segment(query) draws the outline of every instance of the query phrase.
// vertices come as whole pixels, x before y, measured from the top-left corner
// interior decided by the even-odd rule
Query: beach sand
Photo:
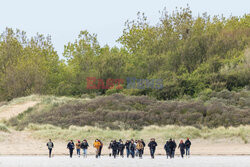
[[[11,131],[11,133],[6,133],[0,132],[1,139],[0,144],[0,155],[48,155],[48,150],[46,146],[47,140],[36,139],[32,137],[32,133],[27,131]],[[245,144],[241,141],[235,140],[203,140],[199,139],[193,140],[191,139],[192,143],[191,150],[191,155],[250,155],[250,144]],[[68,154],[68,150],[66,149],[67,141],[53,141],[55,146],[53,150],[53,155],[63,155]],[[165,151],[163,148],[165,143],[158,143],[158,148],[157,146],[156,154],[165,155]],[[90,146],[88,150],[88,154],[94,154],[95,151],[92,145],[94,141],[88,141]],[[108,143],[104,143],[104,146],[102,152],[104,154],[109,154]],[[150,154],[147,145],[145,149],[145,154]],[[179,150],[176,148],[176,154],[179,154]],[[149,142],[145,139],[146,144]]]

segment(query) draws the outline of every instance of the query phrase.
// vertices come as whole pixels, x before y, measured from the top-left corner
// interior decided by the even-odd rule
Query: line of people
[[[136,155],[137,156],[141,159],[144,153],[144,149],[146,145],[143,139],[139,140],[127,140],[124,144],[121,138],[119,141],[113,140],[109,143],[108,149],[110,150],[109,157],[113,156],[115,158],[118,156],[124,157],[124,150],[126,150],[126,154],[127,158],[132,157],[133,159]],[[89,145],[86,139],[85,139],[81,142],[79,139],[75,145],[72,139],[67,145],[67,149],[69,150],[69,154],[72,159],[74,149],[76,148],[77,156],[80,157],[81,155],[81,148],[83,152],[83,157],[87,158],[87,152]],[[175,141],[170,138],[166,143],[164,146],[166,153],[167,158],[174,158],[175,154],[175,151],[177,146]],[[188,137],[184,144],[183,140],[181,140],[178,146],[179,150],[180,148],[180,154],[183,159],[185,152],[186,156],[190,156],[190,152],[191,142]],[[103,144],[101,140],[100,139],[96,139],[93,145],[96,151],[96,158],[100,158],[103,146]],[[149,143],[148,144],[149,149],[151,158],[154,159],[156,150],[157,144],[154,138],[151,138]],[[54,147],[54,143],[53,143],[50,138],[47,146],[49,150],[49,157],[51,157],[52,150]]]
[[[109,145],[108,150],[109,148],[110,152],[109,156],[114,156],[115,159],[117,155],[121,155],[119,156],[124,157],[124,151],[126,148],[126,153],[127,157],[131,156],[133,159],[135,156],[139,156],[141,159],[144,152],[145,144],[146,143],[142,140],[144,139],[139,140],[135,140],[135,142],[132,138],[132,140],[127,140],[124,144],[121,138],[118,143],[116,140],[112,140]]]
[[[83,151],[83,157],[87,157],[87,150],[89,146],[89,145],[86,139],[85,139],[81,142],[79,139],[78,141],[75,145],[72,139],[67,145],[67,149],[69,149],[70,156],[72,159],[73,153],[73,151],[76,147],[77,154],[80,158],[81,153],[80,155],[81,150],[80,152],[81,148]]]
[[[167,159],[168,157],[170,158],[174,158],[175,154],[175,151],[177,146],[175,140],[173,140],[170,138],[166,143],[164,146],[164,150],[165,148]],[[180,154],[183,159],[185,153],[186,151],[186,156],[190,156],[190,152],[191,142],[189,139],[188,137],[184,144],[183,140],[181,140],[178,146],[178,147],[180,150]]]

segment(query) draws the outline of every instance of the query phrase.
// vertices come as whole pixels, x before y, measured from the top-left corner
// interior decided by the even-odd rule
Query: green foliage
[[[33,93],[46,94],[55,93],[54,90],[56,89],[57,85],[60,80],[60,60],[51,43],[50,36],[45,37],[42,35],[38,34],[34,37],[28,39],[25,32],[21,32],[19,29],[15,31],[9,28],[6,28],[5,32],[1,34],[0,39],[0,62],[1,66],[0,73],[0,100],[9,100],[16,97],[24,96],[29,95]]]
[[[138,20],[127,22],[123,34],[119,40],[135,59],[136,64],[134,64],[135,68],[131,68],[131,70],[135,69],[134,73],[139,74],[140,77],[152,77],[164,79],[164,89],[146,93],[152,95],[160,99],[173,99],[186,95],[195,97],[205,89],[210,89],[218,91],[225,89],[232,90],[242,88],[250,83],[250,70],[249,65],[244,67],[244,51],[249,45],[250,36],[249,15],[245,15],[242,17],[233,17],[227,18],[215,16],[211,17],[205,13],[201,16],[194,18],[191,11],[188,7],[176,11],[169,15],[167,11],[162,11],[162,16],[160,20],[160,24],[156,26],[150,26],[144,14],[138,14]]]
[[[126,79],[128,77],[135,77],[139,79],[151,79],[156,78],[164,80],[163,89],[157,90],[148,89],[138,90],[122,90],[125,94],[134,95],[149,95],[161,100],[176,99],[187,97],[196,97],[205,90],[220,91],[226,89],[230,91],[243,89],[245,87],[250,86],[250,58],[249,54],[250,28],[250,15],[246,14],[240,17],[236,17],[232,16],[228,18],[208,15],[207,13],[194,17],[188,5],[186,8],[177,9],[170,14],[164,9],[157,25],[150,25],[147,18],[144,13],[138,13],[137,19],[125,22],[125,27],[122,35],[117,41],[121,44],[121,48],[105,46],[101,47],[98,42],[96,34],[91,34],[86,31],[81,31],[75,41],[66,45],[63,54],[66,61],[60,60],[51,42],[50,36],[45,37],[39,34],[28,39],[25,32],[8,28],[0,35],[0,100],[11,100],[12,98],[29,95],[34,93],[73,96],[79,97],[83,94],[97,95],[106,94],[113,94],[121,91],[107,90],[99,90],[87,89],[87,77],[96,77],[96,79],[103,79],[105,83],[107,79]],[[126,81],[122,84],[126,87]]]
[[[106,91],[106,95],[109,95],[118,93],[122,92],[123,88],[123,86],[121,85],[117,86],[119,85],[115,85]]]

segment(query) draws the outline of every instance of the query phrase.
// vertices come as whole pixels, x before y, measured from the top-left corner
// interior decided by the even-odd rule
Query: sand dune
[[[28,102],[19,103],[21,104],[5,105],[1,106],[0,111],[0,120],[4,119],[7,120],[18,115],[19,114],[25,111],[29,108],[34,106],[39,102],[37,101],[26,101]]]

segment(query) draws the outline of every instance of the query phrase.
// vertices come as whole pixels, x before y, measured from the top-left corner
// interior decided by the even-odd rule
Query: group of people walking
[[[67,149],[69,149],[70,156],[72,159],[73,153],[73,151],[76,147],[77,154],[80,158],[81,153],[80,155],[80,151],[82,148],[83,152],[83,157],[87,157],[87,150],[89,146],[87,140],[85,139],[81,142],[79,139],[75,145],[72,139],[67,145]]]
[[[164,150],[165,148],[167,158],[174,158],[175,154],[175,152],[177,145],[175,141],[170,138],[167,142],[166,140],[166,144],[164,146]],[[190,152],[191,142],[189,139],[188,137],[184,144],[183,140],[181,140],[178,146],[178,147],[180,150],[180,154],[183,159],[185,152],[186,149],[186,156],[190,156]]]
[[[121,138],[119,141],[113,140],[110,142],[108,148],[110,152],[109,154],[110,158],[112,155],[115,159],[118,156],[124,157],[124,150],[126,150],[126,156],[127,158],[131,157],[133,158],[137,156],[140,158],[143,156],[146,145],[143,139],[139,140],[127,140],[124,144]],[[83,157],[87,157],[87,152],[89,145],[86,139],[85,139],[81,142],[79,139],[75,145],[73,141],[71,139],[67,145],[67,148],[69,151],[70,158],[72,158],[74,149],[76,148],[76,152],[78,157],[82,156],[81,155],[81,149],[83,152]],[[170,138],[166,143],[164,146],[166,153],[167,158],[174,158],[177,145],[175,141]],[[177,147],[180,149],[180,154],[183,159],[185,152],[186,156],[190,156],[190,152],[191,142],[188,137],[187,139],[184,143],[182,139]],[[100,158],[103,146],[103,144],[101,140],[100,139],[96,139],[93,145],[94,149],[95,147],[96,158]],[[148,146],[150,151],[150,155],[154,160],[157,144],[154,138],[151,138],[150,141],[147,146]],[[49,157],[51,157],[52,150],[54,147],[54,145],[50,138],[47,146],[49,150]]]
[[[117,155],[121,155],[119,156],[124,157],[124,151],[126,148],[126,155],[127,157],[131,156],[133,159],[135,156],[139,156],[141,159],[144,152],[145,142],[144,143],[143,139],[139,140],[135,140],[135,142],[132,138],[132,140],[127,140],[124,144],[121,138],[118,143],[116,140],[112,140],[109,145],[108,150],[109,148],[110,152],[109,156],[114,156],[115,159]]]

